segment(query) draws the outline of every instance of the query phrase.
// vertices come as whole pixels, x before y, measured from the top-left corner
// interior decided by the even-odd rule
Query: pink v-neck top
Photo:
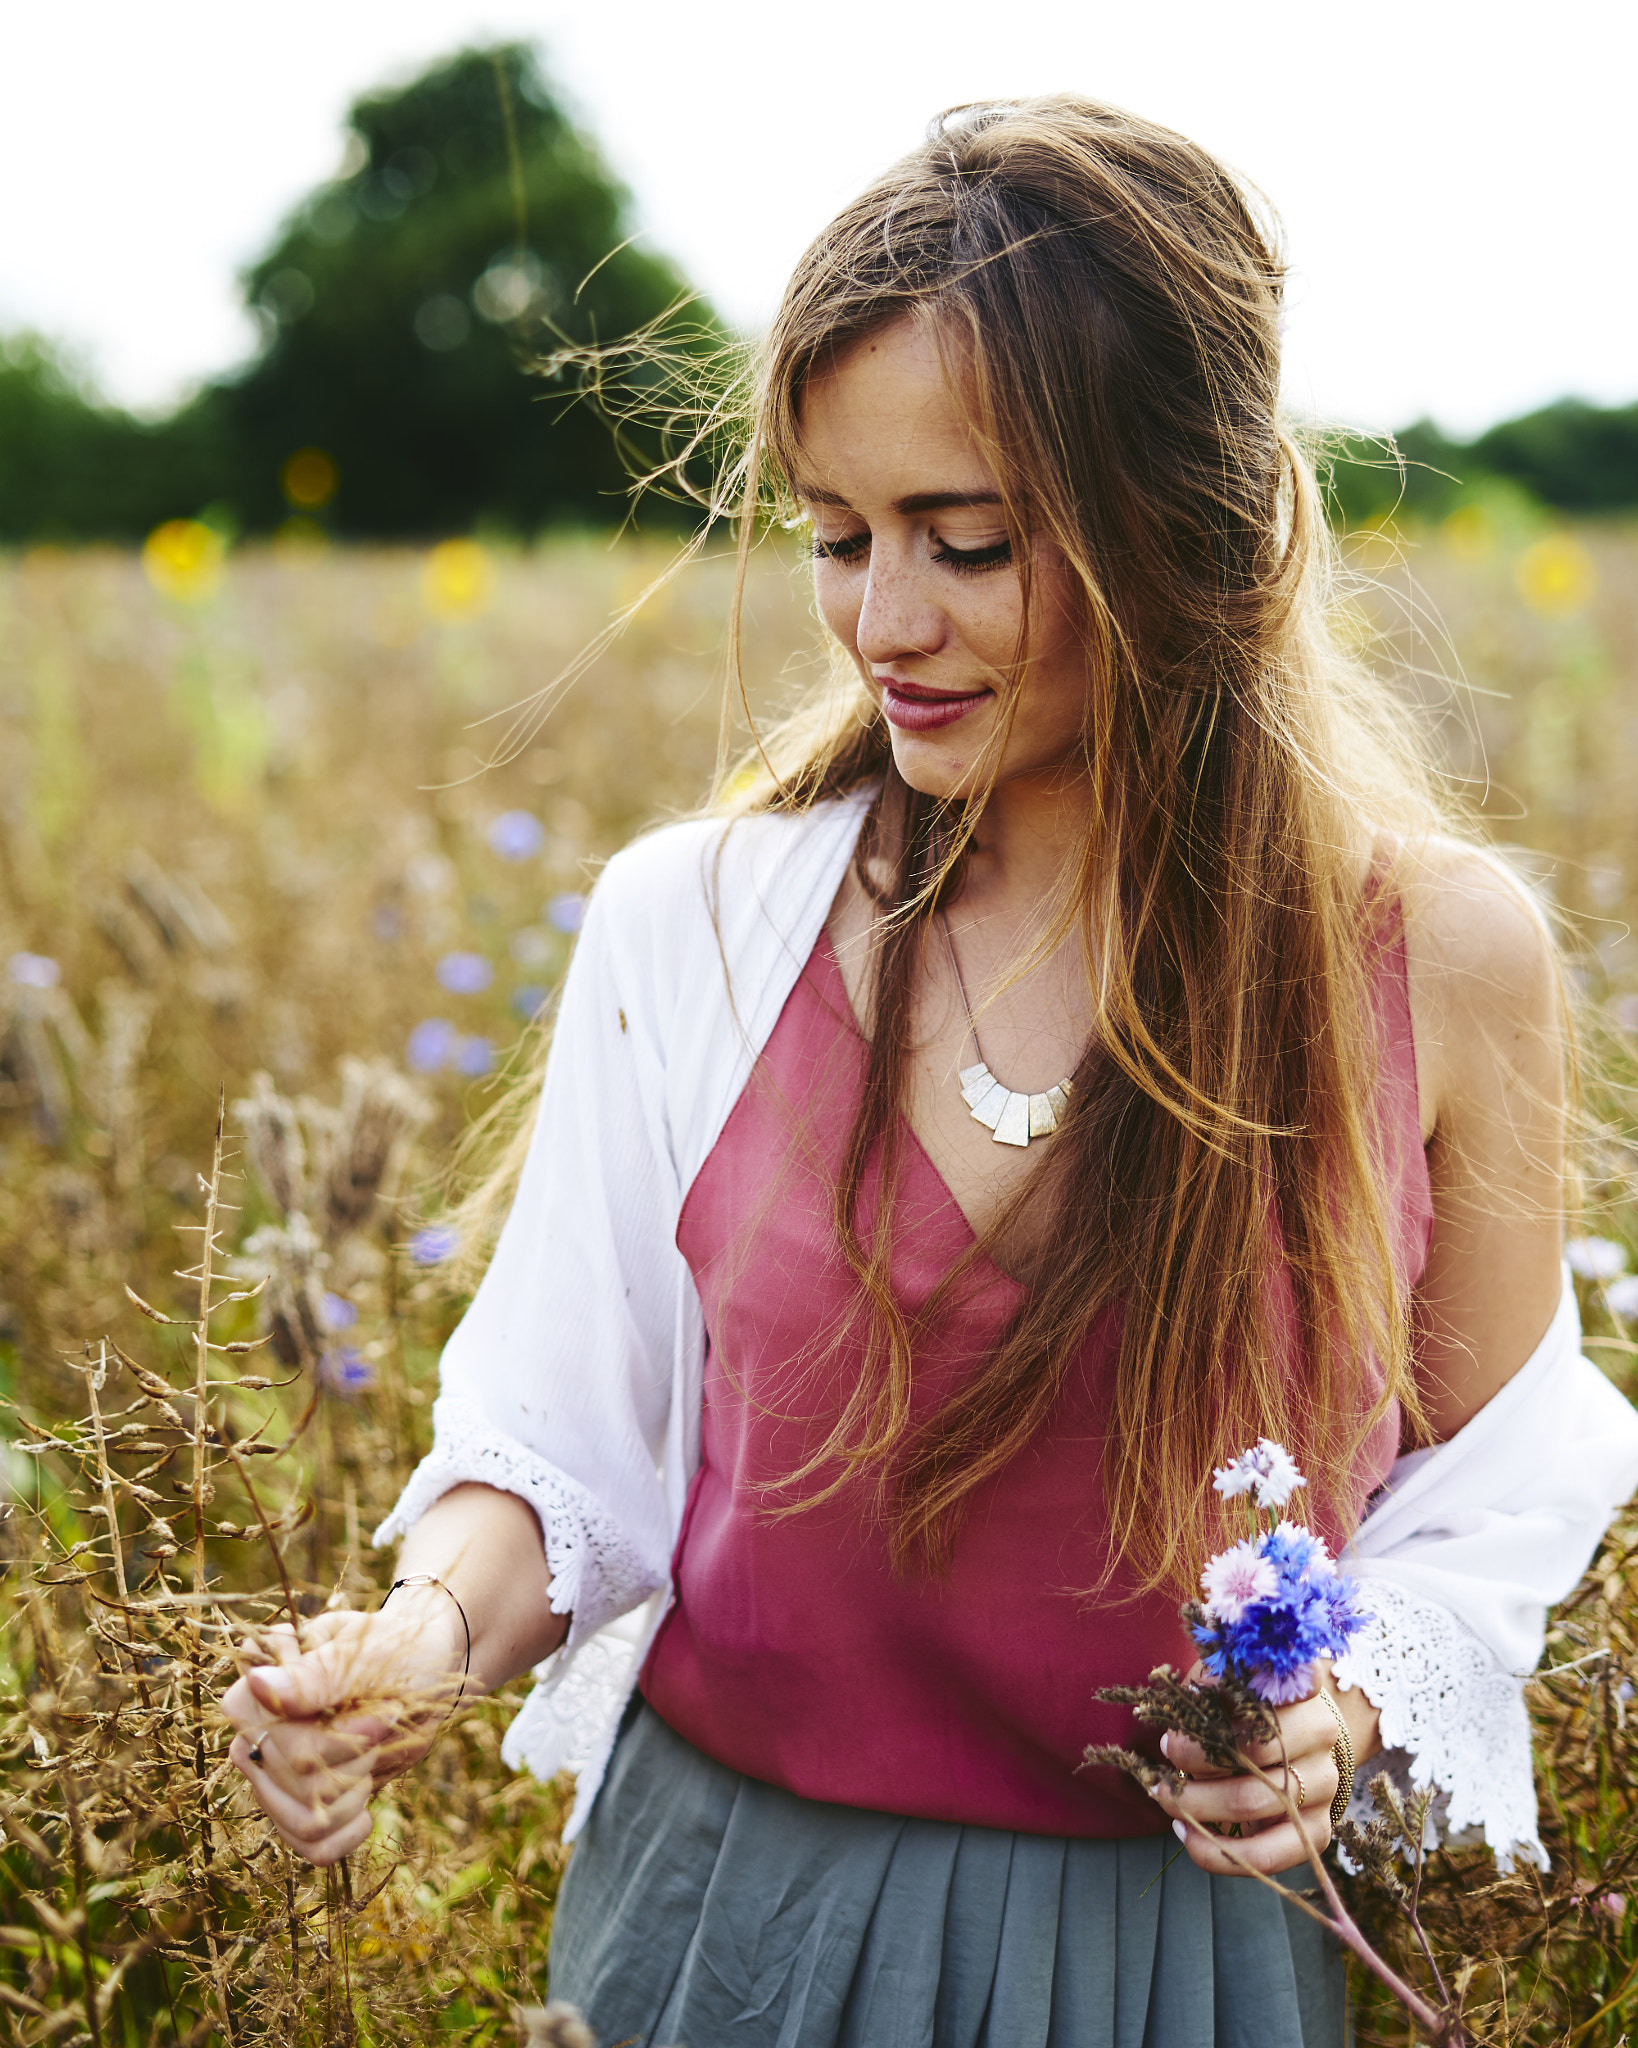
[[[855,1491],[781,1517],[778,1483],[820,1443],[863,1367],[863,1326],[856,1285],[834,1240],[830,1199],[862,1083],[865,1054],[828,936],[822,934],[741,1097],[685,1200],[676,1237],[700,1292],[708,1338],[700,1458],[674,1555],[675,1600],[642,1671],[642,1692],[663,1719],[711,1758],[806,1797],[909,1815],[1072,1837],[1129,1837],[1163,1831],[1166,1817],[1118,1772],[1076,1769],[1088,1742],[1151,1744],[1124,1710],[1094,1701],[1094,1688],[1141,1681],[1161,1661],[1187,1667],[1195,1658],[1170,1597],[1085,1599],[1104,1572],[1109,1534],[1101,1475],[1119,1327],[1115,1306],[1089,1332],[1048,1422],[1023,1452],[971,1494],[950,1569],[940,1577],[892,1572],[884,1530]],[[1414,1286],[1425,1261],[1432,1211],[1421,1139],[1402,935],[1395,920],[1372,983],[1380,1052],[1378,1116],[1395,1185],[1394,1213],[1402,1275]],[[900,1170],[893,1284],[912,1315],[973,1241],[968,1222],[928,1156],[908,1132]],[[917,1353],[913,1406],[927,1414],[994,1348],[1021,1301],[1021,1288],[986,1260]],[[1358,1502],[1384,1477],[1397,1449],[1398,1415],[1390,1412],[1371,1435]],[[880,1184],[871,1170],[860,1219],[868,1237]]]

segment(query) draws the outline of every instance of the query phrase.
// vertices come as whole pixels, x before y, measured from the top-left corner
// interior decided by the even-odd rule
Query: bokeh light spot
[[[493,970],[489,962],[479,953],[458,949],[445,955],[437,962],[436,973],[439,983],[449,992],[467,995],[480,993],[488,988],[493,978]]]
[[[407,1041],[406,1058],[412,1070],[423,1074],[437,1072],[452,1061],[460,1036],[449,1020],[435,1017],[422,1020],[411,1032]]]
[[[58,962],[52,957],[21,950],[10,956],[8,963],[8,978],[16,985],[45,989],[56,986],[61,978],[61,970]]]
[[[278,558],[301,560],[323,553],[329,547],[329,537],[318,521],[303,515],[293,515],[282,522],[272,535],[273,550]]]
[[[1596,569],[1584,545],[1567,535],[1551,535],[1533,544],[1520,556],[1515,568],[1516,582],[1526,603],[1538,614],[1549,617],[1567,617],[1582,609],[1597,591]]]
[[[544,844],[545,832],[540,820],[530,811],[516,808],[499,814],[488,826],[486,836],[491,850],[503,859],[516,862],[526,861],[538,853]]]
[[[429,551],[423,573],[423,596],[429,610],[440,619],[453,620],[475,617],[487,607],[494,588],[494,569],[487,551],[478,543],[469,539],[452,539],[439,543]]]
[[[223,538],[215,529],[197,520],[178,519],[165,522],[150,532],[142,548],[141,561],[148,582],[162,595],[184,603],[201,602],[211,596],[219,585],[226,548]]]
[[[417,1265],[428,1266],[440,1264],[452,1258],[459,1248],[459,1235],[452,1227],[441,1225],[429,1225],[416,1232],[409,1242],[409,1253]]]
[[[321,508],[332,500],[339,486],[340,474],[335,458],[318,448],[303,448],[289,457],[280,471],[281,488],[288,502],[304,511],[311,511]]]
[[[494,1063],[494,1047],[492,1041],[480,1035],[471,1035],[461,1039],[456,1053],[455,1066],[462,1075],[471,1078],[481,1077],[492,1070]]]
[[[1444,520],[1442,530],[1449,548],[1462,560],[1476,562],[1487,558],[1494,552],[1497,542],[1496,525],[1490,514],[1481,504],[1461,505]]]

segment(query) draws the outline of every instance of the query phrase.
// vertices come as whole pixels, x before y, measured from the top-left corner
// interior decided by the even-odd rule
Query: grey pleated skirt
[[[579,2006],[602,2048],[1222,2048],[1346,2048],[1346,1976],[1335,1942],[1305,1914],[1253,1880],[1203,1875],[1170,1836],[1121,1841],[1067,1840],[892,1815],[806,1800],[710,1761],[639,1702],[627,1716],[604,1783],[564,1880],[550,1948],[550,1994]]]

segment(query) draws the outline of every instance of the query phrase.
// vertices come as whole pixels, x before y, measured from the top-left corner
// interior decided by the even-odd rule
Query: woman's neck
[[[1057,903],[1080,863],[1094,819],[1091,794],[1084,777],[1055,772],[998,784],[986,800],[968,850],[960,898],[962,911],[972,918],[1022,924],[1037,922],[1044,910]]]

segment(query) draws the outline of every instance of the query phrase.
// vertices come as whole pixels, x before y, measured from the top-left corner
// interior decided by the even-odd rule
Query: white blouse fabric
[[[671,1559],[698,1454],[705,1333],[698,1297],[674,1238],[682,1206],[816,942],[852,855],[868,794],[787,816],[689,821],[653,832],[611,860],[594,893],[567,977],[527,1164],[490,1268],[443,1355],[432,1446],[373,1540],[396,1540],[449,1488],[474,1481],[519,1494],[539,1515],[550,1576],[534,1596],[573,1619],[564,1647],[545,1663],[503,1746],[506,1760],[547,1778],[566,1768],[579,1774],[571,1840],[595,1797],[624,1705],[669,1600]],[[1375,1617],[1337,1669],[1380,1707],[1388,1758],[1412,1784],[1435,1786],[1448,1829],[1480,1831],[1504,1864],[1518,1851],[1541,1861],[1523,1683],[1542,1652],[1546,1608],[1571,1589],[1638,1476],[1638,1415],[1580,1351],[1569,1281],[1553,1325],[1522,1372],[1451,1442],[1399,1465],[1360,1529],[1348,1563],[1361,1577]]]

